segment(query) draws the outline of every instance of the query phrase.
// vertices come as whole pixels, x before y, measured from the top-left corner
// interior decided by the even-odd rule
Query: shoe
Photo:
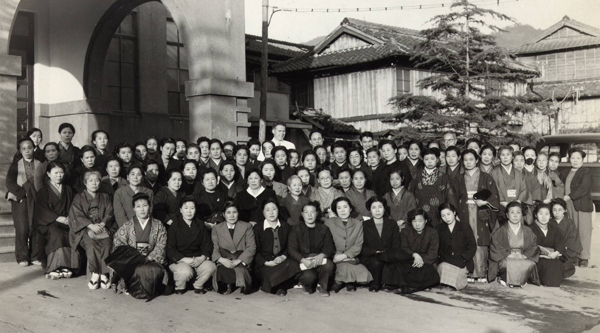
[[[346,286],[346,290],[349,292],[356,292],[357,288],[356,289],[356,285],[352,284],[347,284]]]
[[[72,272],[70,270],[66,269],[61,269],[60,272],[63,278],[71,278],[72,274]]]
[[[100,285],[101,289],[107,290],[111,288],[112,286],[112,285],[109,279],[108,275],[101,275],[100,278]]]
[[[276,295],[281,296],[285,296],[287,295],[287,291],[285,289],[281,288],[276,291]]]
[[[309,286],[302,286],[303,290],[303,294],[310,295],[308,294],[313,294],[315,291]]]
[[[182,295],[186,293],[187,290],[183,289],[179,289],[181,290],[175,290],[175,292],[174,293],[178,295]]]
[[[56,280],[61,279],[62,276],[60,272],[56,271],[52,271],[52,272],[45,274],[45,276],[47,279]]]
[[[92,275],[91,279],[88,283],[88,288],[91,290],[95,290],[99,288],[100,284],[100,277],[98,274],[94,273],[92,273]]]
[[[33,260],[31,264],[36,266],[40,266],[42,265],[41,261],[37,260]]]
[[[334,282],[334,284],[332,286],[331,290],[336,293],[340,293],[339,292],[343,287],[343,283]]]
[[[375,293],[379,291],[379,289],[375,287],[372,287],[372,286],[368,288],[369,292],[373,292]]]
[[[476,281],[474,278],[468,277],[467,280],[468,283],[475,283]]]
[[[207,291],[203,288],[196,288],[195,290],[194,288],[194,292],[195,294],[199,294],[203,295],[207,293]]]
[[[329,291],[328,291],[324,288],[320,286],[317,286],[317,292],[318,292],[320,296],[325,297],[329,297],[330,295]]]
[[[30,264],[26,261],[20,261],[22,262],[18,262],[18,265],[22,267],[28,267],[29,265]]]
[[[586,259],[580,259],[579,262],[579,267],[584,268],[588,267],[588,260]]]
[[[488,282],[487,278],[478,278],[477,281],[479,283],[488,283]]]
[[[497,278],[497,280],[502,286],[507,287],[507,286],[506,282],[499,278]]]
[[[228,295],[232,293],[233,292],[233,288],[232,284],[227,284],[227,288],[225,292],[222,294],[227,295]]]

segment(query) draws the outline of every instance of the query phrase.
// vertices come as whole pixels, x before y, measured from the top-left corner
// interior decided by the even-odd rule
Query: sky
[[[327,35],[337,27],[345,17],[351,17],[377,23],[415,29],[423,29],[428,27],[427,21],[436,15],[448,13],[449,8],[436,8],[417,10],[401,10],[382,12],[310,13],[277,12],[273,15],[269,30],[269,38],[296,43],[304,43],[316,37]],[[492,4],[478,4],[478,6],[494,10],[514,18],[518,23],[530,25],[538,29],[545,29],[559,21],[566,15],[577,21],[600,28],[600,23],[597,18],[600,14],[600,0],[520,0],[504,3],[500,0],[500,5]],[[355,8],[412,5],[427,5],[444,3],[449,4],[453,0],[269,0],[269,6],[283,8]],[[262,0],[245,0],[246,34],[262,35]],[[500,26],[505,26],[509,23],[496,23]]]

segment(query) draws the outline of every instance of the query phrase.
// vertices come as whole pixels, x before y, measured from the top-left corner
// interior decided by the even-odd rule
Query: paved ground
[[[91,291],[87,289],[85,278],[54,281],[44,279],[40,267],[21,268],[15,264],[0,264],[0,332],[103,332],[107,331],[128,332],[265,332],[269,331],[298,332],[482,332],[490,333],[547,332],[561,333],[591,331],[600,333],[600,268],[581,269],[560,288],[528,286],[522,289],[507,289],[496,283],[484,285],[470,285],[463,293],[436,289],[407,297],[381,292],[373,295],[363,288],[352,294],[343,291],[328,298],[322,298],[316,295],[303,295],[299,289],[292,290],[285,298],[265,294],[260,292],[247,296],[236,293],[226,296],[211,293],[201,296],[190,293],[158,298],[149,302],[103,290]],[[594,245],[600,243],[600,213],[595,222]],[[600,266],[600,245],[593,249],[592,264]],[[39,295],[43,291],[50,295]]]

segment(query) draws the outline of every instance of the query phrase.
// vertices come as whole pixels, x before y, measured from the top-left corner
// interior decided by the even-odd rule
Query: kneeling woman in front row
[[[433,266],[437,259],[438,255],[439,241],[437,231],[428,225],[428,218],[427,214],[422,208],[409,211],[407,216],[409,227],[403,229],[400,234],[401,238],[401,249],[413,258],[407,260],[403,260],[402,262],[385,266],[382,278],[382,282],[387,285],[400,287],[401,294],[408,294],[431,287],[439,283],[439,275],[437,271]]]
[[[166,248],[168,261],[170,262],[169,268],[173,273],[175,284],[175,294],[181,294],[185,293],[188,281],[195,277],[193,285],[196,294],[206,294],[204,286],[216,269],[215,264],[210,260],[213,250],[213,246],[210,232],[203,222],[195,218],[196,210],[196,201],[193,195],[187,195],[180,200],[179,205],[179,214],[173,215],[172,222],[168,231],[167,247]]]
[[[521,203],[513,201],[506,206],[506,213],[508,220],[504,225],[498,228],[493,232],[490,247],[490,262],[488,274],[488,280],[495,280],[498,276],[498,281],[503,285],[513,287],[522,287],[529,281],[539,286],[539,280],[536,268],[536,264],[539,259],[539,252],[536,237],[532,230],[523,223],[524,217]]]
[[[336,265],[336,272],[332,289],[336,293],[340,291],[343,287],[345,283],[348,291],[352,292],[356,291],[356,283],[364,284],[372,281],[373,277],[366,267],[359,262],[358,257],[362,249],[363,243],[363,221],[349,217],[354,210],[348,198],[344,197],[339,197],[332,202],[331,209],[337,216],[326,220],[325,224],[330,230],[333,238],[336,250],[333,260]]]
[[[256,253],[256,245],[251,223],[238,220],[238,209],[234,202],[229,201],[225,203],[224,214],[225,222],[215,225],[212,229],[212,233],[213,251],[212,258],[217,264],[217,269],[213,277],[213,287],[216,291],[221,292],[226,295],[232,293],[235,287],[241,288],[241,292],[246,294],[250,292],[250,288],[252,280],[249,269]],[[226,290],[220,287],[226,284]]]
[[[275,291],[276,295],[285,296],[288,289],[294,286],[294,279],[300,272],[299,266],[293,259],[289,258],[288,249],[288,238],[290,227],[287,222],[279,220],[279,207],[275,199],[269,199],[262,204],[264,220],[257,223],[254,227],[254,232],[256,244],[256,254],[255,259],[257,274],[261,280],[261,290],[268,293]]]

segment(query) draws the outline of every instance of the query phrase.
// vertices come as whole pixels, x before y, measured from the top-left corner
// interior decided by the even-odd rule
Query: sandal
[[[60,272],[63,278],[71,278],[72,274],[72,272],[70,270],[66,269],[61,269]]]
[[[107,275],[101,275],[100,278],[100,286],[101,288],[106,290],[111,288],[112,285]]]
[[[62,274],[57,270],[49,273],[45,274],[46,279],[57,280],[62,278]]]

